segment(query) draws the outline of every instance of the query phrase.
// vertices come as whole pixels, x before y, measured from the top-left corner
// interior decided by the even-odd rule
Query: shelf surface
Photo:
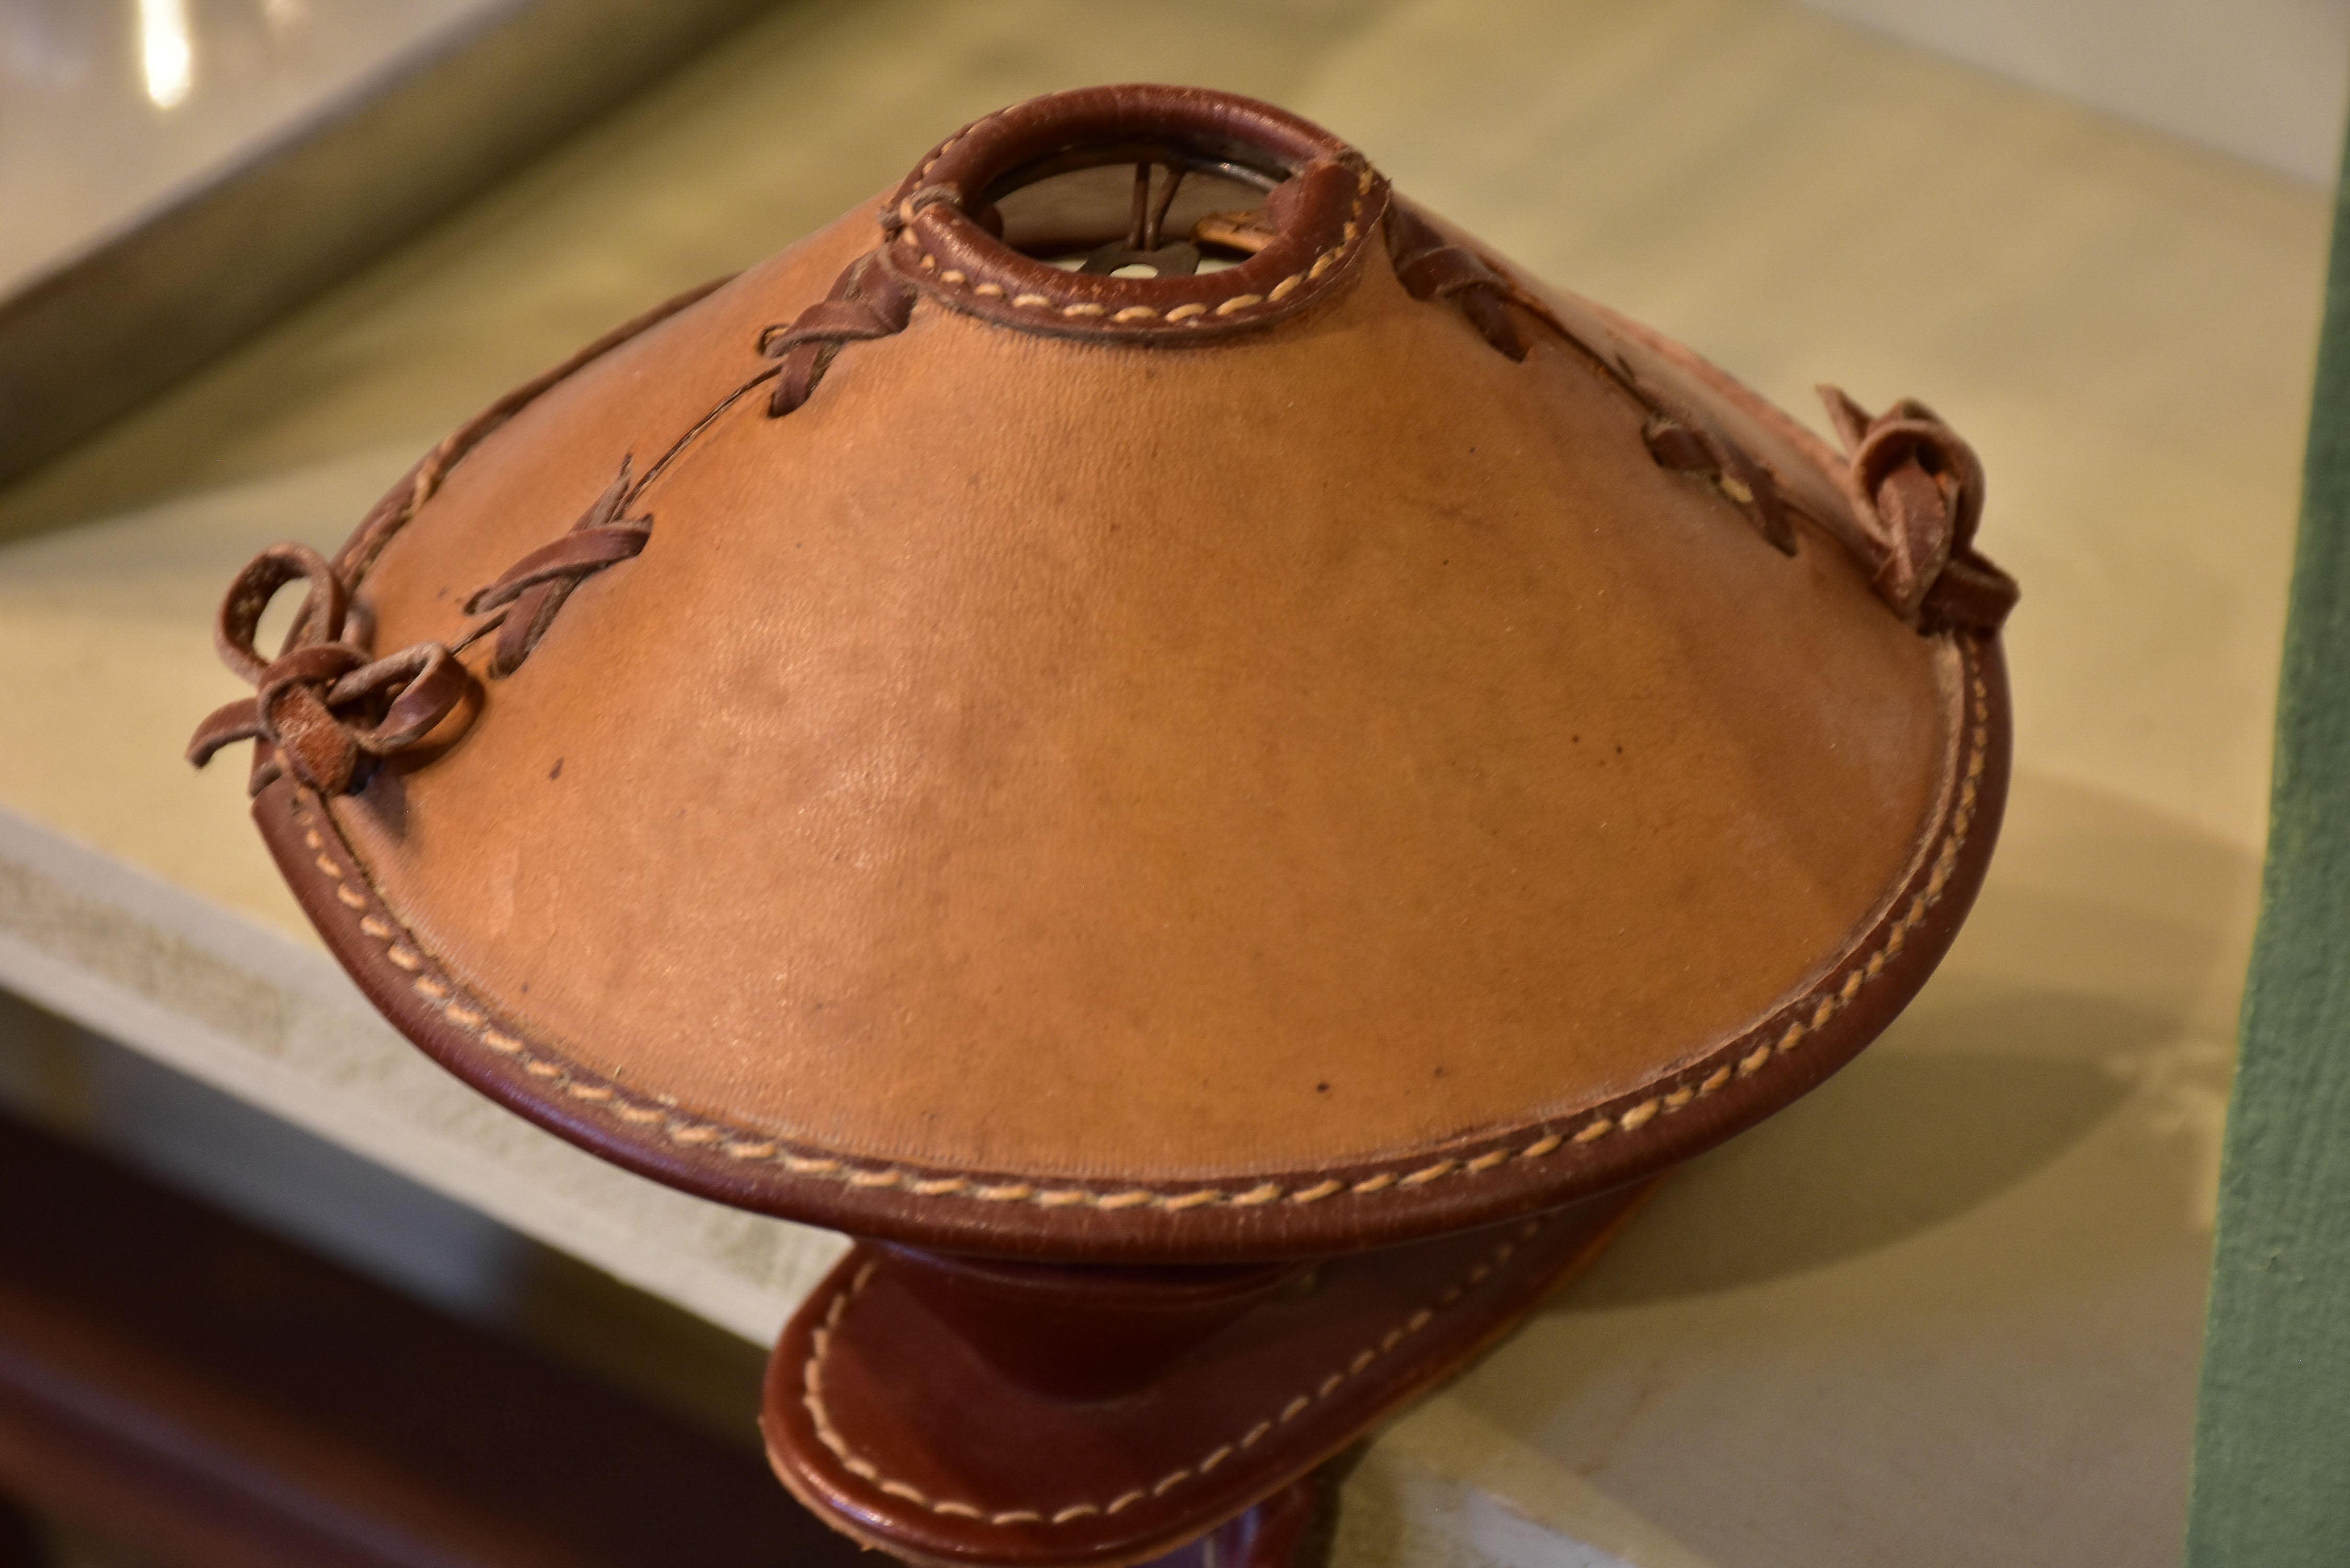
[[[0,204],[12,217],[0,234],[0,298],[30,277],[130,226],[161,204],[332,112],[337,99],[495,8],[496,0],[413,0],[394,8],[363,0],[271,0],[245,6],[191,5],[184,0],[99,5],[78,0],[16,0],[0,10]]]
[[[1092,7],[1055,0],[995,8],[880,0],[789,6],[173,392],[0,495],[0,983],[751,1337],[767,1336],[837,1251],[836,1239],[702,1204],[598,1165],[462,1090],[380,1023],[323,953],[265,859],[233,763],[192,775],[178,756],[193,720],[242,690],[211,658],[207,623],[225,582],[258,545],[286,537],[330,546],[414,456],[482,403],[648,302],[761,256],[895,179],[936,135],[1007,100],[1088,80],[1196,80],[1277,99],[1366,148],[1399,186],[1538,273],[1657,324],[1807,416],[1814,381],[1835,380],[1871,406],[1918,395],[1978,445],[1991,478],[1983,546],[2025,585],[2011,637],[2019,765],[2004,843],[1971,925],[1922,999],[1880,1044],[1813,1097],[1679,1175],[1609,1258],[1477,1370],[1383,1436],[1351,1483],[1340,1563],[2168,1564],[2178,1553],[2220,1121],[2264,825],[2268,734],[2330,202],[2324,193],[1760,0]]]

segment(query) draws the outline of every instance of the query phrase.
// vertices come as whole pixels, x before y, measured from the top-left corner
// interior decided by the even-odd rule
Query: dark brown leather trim
[[[1955,631],[1942,637],[1958,672],[1945,797],[1903,880],[1887,893],[1877,918],[1810,982],[1739,1034],[1630,1092],[1559,1119],[1517,1126],[1341,1168],[1232,1172],[1212,1182],[1076,1181],[1014,1171],[951,1170],[865,1159],[784,1139],[712,1109],[663,1103],[655,1085],[619,1085],[504,1020],[494,1004],[472,995],[383,901],[317,794],[280,779],[257,796],[255,815],[282,871],[330,948],[378,1007],[419,1046],[481,1091],[548,1129],[621,1166],[720,1202],[868,1236],[962,1251],[1074,1259],[1191,1262],[1287,1257],[1409,1241],[1575,1200],[1649,1175],[1742,1130],[1815,1085],[1872,1040],[1917,992],[1951,942],[1985,873],[2006,793],[2011,709],[1998,642]]]
[[[1203,341],[1261,327],[1301,312],[1345,283],[1386,211],[1388,187],[1357,151],[1270,104],[1197,88],[1128,84],[1046,95],[983,119],[940,144],[903,182],[884,207],[885,255],[893,270],[946,306],[1008,327],[1055,335],[1167,344]],[[1072,273],[1019,254],[991,235],[975,216],[993,181],[1057,151],[1159,141],[1212,159],[1247,165],[1282,182],[1267,203],[1278,224],[1274,238],[1248,260],[1225,271],[1191,276],[1134,278]]]

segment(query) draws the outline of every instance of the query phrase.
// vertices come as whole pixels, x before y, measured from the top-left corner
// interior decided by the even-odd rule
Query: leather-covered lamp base
[[[1415,1396],[1449,1376],[1599,1253],[1648,1189],[1638,1186],[1513,1223],[1283,1269],[1099,1269],[972,1263],[867,1243],[853,1250],[785,1328],[770,1366],[762,1419],[771,1460],[785,1483],[821,1515],[866,1543],[918,1563],[1060,1563],[1118,1568],[1174,1554],[1271,1497],[1277,1505],[1248,1524],[1256,1563],[1286,1562],[1298,1525],[1279,1496]]]

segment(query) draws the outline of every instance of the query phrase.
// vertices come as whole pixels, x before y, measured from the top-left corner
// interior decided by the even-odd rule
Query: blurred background
[[[769,0],[8,0],[0,8],[0,475],[23,471],[605,111],[669,69],[777,6]],[[1807,0],[1814,11],[2305,182],[2330,178],[2350,56],[2350,10],[2330,0]],[[1508,6],[1298,1],[1260,8],[1116,6],[1102,14],[1017,4],[971,16],[886,6],[854,24],[893,30],[912,70],[1028,85],[1080,65],[1115,76],[1214,75],[1299,91],[1305,80],[1378,67],[1347,57],[1423,27],[1450,35],[1456,72],[1503,36],[1575,39],[1596,25],[1579,4],[1522,14]],[[1670,5],[1648,28],[1734,26],[1738,10]]]
[[[33,1501],[23,1551],[77,1564],[278,1560],[186,1521],[310,1484],[375,1532],[372,1562],[647,1561],[615,1530],[528,1557],[504,1500],[399,1445],[303,1467],[360,1415],[231,1404],[253,1432],[203,1508],[139,1511],[9,1435],[29,1384],[11,1333],[74,1321],[43,1272],[78,1228],[108,1244],[224,1225],[159,1292],[206,1302],[239,1247],[419,1343],[509,1346],[548,1401],[591,1397],[639,1445],[764,1486],[750,1417],[764,1343],[837,1251],[836,1239],[699,1204],[592,1162],[459,1090],[389,1032],[324,955],[245,823],[238,769],[190,776],[178,754],[194,718],[242,692],[211,659],[208,622],[222,586],[260,545],[290,537],[329,547],[420,452],[486,401],[651,302],[756,260],[894,182],[926,147],[972,117],[1044,90],[1121,78],[1198,82],[1274,99],[1361,146],[1400,187],[1539,275],[1661,327],[1815,425],[1814,383],[1929,401],[1982,452],[1991,489],[1982,545],[2025,586],[2007,641],[2017,687],[2017,777],[2004,843],[1973,922],[1929,992],[1877,1048],[1809,1100],[1680,1174],[1616,1251],[1486,1365],[1380,1438],[1350,1482],[1336,1562],[1344,1564],[2156,1564],[2178,1558],[2224,1098],[2266,820],[2270,716],[2350,56],[2350,0],[1278,0],[1109,4],[1052,0],[0,0],[0,1096],[20,1144],[0,1211],[48,1214],[62,1231],[0,1236],[0,1483]],[[284,1332],[250,1269],[217,1304],[229,1338]],[[743,1531],[796,1562],[827,1551],[739,1501]],[[212,1388],[229,1362],[163,1368],[143,1387]],[[173,1441],[221,1441],[193,1394]],[[134,1179],[84,1201],[93,1168]]]

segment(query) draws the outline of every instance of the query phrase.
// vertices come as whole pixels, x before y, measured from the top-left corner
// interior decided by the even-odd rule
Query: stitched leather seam
[[[1108,314],[1112,324],[1137,324],[1155,318],[1168,325],[1196,325],[1210,319],[1225,319],[1247,308],[1283,303],[1300,287],[1325,275],[1362,235],[1360,222],[1364,203],[1379,177],[1367,162],[1357,171],[1357,189],[1338,243],[1318,252],[1303,268],[1278,280],[1263,294],[1242,292],[1220,301],[1186,303],[1162,313],[1154,307],[1138,305],[1109,313],[1106,306],[1084,302],[1055,307],[1046,296],[1024,293],[1009,298],[1012,307],[1044,310],[1074,321]],[[913,203],[934,169],[957,144],[1021,106],[1015,105],[977,119],[938,145],[904,184],[915,187],[885,214],[898,225],[893,240],[919,251],[921,245],[911,226],[921,209]],[[939,270],[936,255],[924,252],[918,265],[923,273],[943,285],[970,290],[976,296],[1003,299],[1006,292],[1001,284],[985,280],[972,286],[967,275],[957,269]]]
[[[1189,302],[1162,312],[1152,306],[1138,305],[1118,310],[1110,320],[1119,324],[1158,319],[1168,325],[1192,326],[1230,317],[1250,308],[1281,304],[1307,282],[1318,280],[1338,264],[1344,253],[1360,238],[1362,208],[1377,177],[1367,167],[1357,175],[1357,190],[1337,243],[1316,253],[1305,265],[1274,283],[1264,293],[1243,292],[1215,302]],[[918,265],[921,272],[945,286],[968,289],[974,296],[1004,298],[1004,286],[990,280],[975,284],[960,269],[940,271],[936,255],[923,251]],[[1107,306],[1085,302],[1056,306],[1043,294],[1024,293],[1009,297],[1009,306],[1073,319],[1108,315]],[[920,242],[910,224],[898,232],[897,244],[920,251]],[[926,175],[935,158],[922,169]]]
[[[1523,1222],[1509,1240],[1430,1302],[1400,1319],[1376,1344],[1360,1349],[1342,1370],[1332,1372],[1242,1434],[1145,1487],[1132,1489],[1109,1501],[1072,1503],[1047,1513],[1042,1507],[991,1511],[960,1501],[933,1498],[907,1482],[884,1476],[873,1463],[854,1450],[833,1425],[822,1397],[822,1373],[834,1339],[849,1306],[871,1279],[877,1265],[869,1261],[832,1300],[822,1323],[812,1334],[811,1352],[803,1367],[803,1402],[817,1437],[847,1471],[882,1491],[933,1512],[997,1525],[1065,1525],[1085,1518],[1114,1516],[1137,1504],[1158,1498],[1211,1472],[1234,1455],[1247,1450],[1334,1393],[1487,1280],[1555,1217]]]
[[[1209,1206],[1247,1209],[1282,1202],[1309,1204],[1343,1194],[1365,1198],[1489,1171],[1640,1129],[1762,1069],[1797,1049],[1881,974],[1943,893],[1972,827],[1990,737],[1988,689],[1962,639],[1957,642],[1969,704],[1969,758],[1925,884],[1875,950],[1856,967],[1835,966],[1844,976],[1777,1011],[1792,1020],[1775,1041],[1764,1040],[1739,1056],[1651,1080],[1648,1096],[1620,1109],[1547,1129],[1528,1142],[1348,1179],[1326,1175],[1296,1188],[1268,1181],[1238,1192],[1207,1186],[1168,1190],[1139,1187],[1106,1190],[1024,1179],[866,1165],[828,1156],[802,1154],[755,1130],[683,1114],[671,1106],[626,1094],[608,1082],[582,1074],[567,1060],[496,1024],[491,1012],[424,955],[424,946],[399,926],[363,871],[352,877],[329,855],[307,791],[296,794],[304,840],[362,934],[380,947],[388,961],[413,976],[411,990],[455,1027],[577,1104],[608,1115],[639,1135],[655,1132],[680,1147],[708,1150],[744,1163],[776,1163],[791,1173],[862,1189],[892,1189],[917,1198],[1118,1210],[1149,1208],[1174,1213]]]

